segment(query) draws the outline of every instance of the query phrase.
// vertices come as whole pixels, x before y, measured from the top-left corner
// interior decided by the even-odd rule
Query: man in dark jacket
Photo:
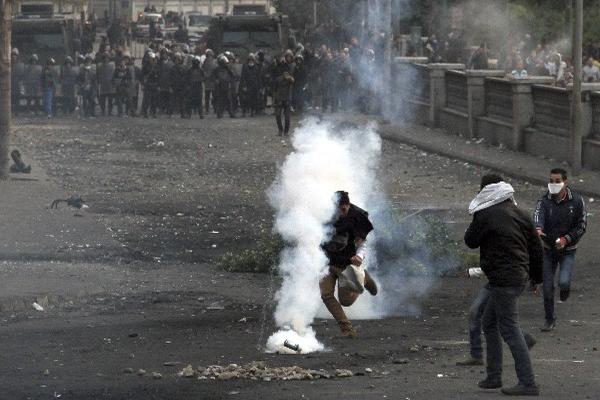
[[[186,118],[187,114],[185,99],[186,101],[185,94],[189,84],[188,69],[184,63],[183,55],[179,52],[174,55],[175,63],[171,70],[171,75],[170,79],[171,85],[171,104],[170,109],[180,114],[181,118]]]
[[[482,189],[469,207],[469,213],[473,214],[473,219],[465,234],[465,242],[469,248],[480,248],[480,265],[489,281],[489,299],[484,311],[482,323],[487,345],[487,378],[477,384],[483,389],[494,389],[502,387],[502,347],[501,336],[509,347],[513,356],[519,383],[511,388],[503,388],[502,393],[510,395],[539,395],[539,389],[535,381],[528,349],[522,332],[519,325],[518,310],[518,298],[525,289],[528,279],[534,284],[541,282],[542,263],[543,259],[541,243],[531,220],[524,211],[518,209],[513,199],[514,191],[512,186],[504,182],[496,182],[492,176],[483,176],[482,181]]]
[[[187,107],[187,117],[190,118],[193,112],[196,110],[200,119],[204,119],[204,113],[202,101],[203,91],[203,86],[206,77],[204,71],[200,65],[201,62],[200,57],[196,56],[192,58],[192,66],[188,72],[187,82],[188,82],[186,101]]]
[[[231,89],[234,83],[234,76],[228,64],[229,62],[226,56],[220,55],[218,58],[218,67],[213,71],[212,78],[215,83],[215,110],[218,118],[222,118],[225,110],[227,110],[231,118],[235,117],[231,95],[232,91]]]
[[[243,115],[245,118],[246,112],[250,112],[250,116],[255,116],[260,108],[260,89],[262,84],[261,80],[260,67],[256,65],[256,59],[255,55],[251,53],[248,57],[247,63],[243,66],[240,84],[240,99]]]
[[[554,309],[554,284],[557,269],[560,265],[559,284],[561,302],[566,301],[569,295],[577,245],[586,230],[586,211],[583,198],[568,187],[567,173],[564,169],[556,168],[551,171],[547,193],[538,201],[534,215],[534,220],[537,231],[542,239],[544,250],[543,279],[543,287],[545,315],[545,324],[541,331],[546,332],[554,330],[556,317]]]
[[[294,74],[293,55],[289,51],[284,56],[279,58],[277,63],[273,69],[273,103],[279,136],[288,136],[290,127],[290,112],[292,96],[292,91],[294,84]],[[283,115],[285,126],[282,122],[282,115]]]
[[[323,302],[338,324],[344,337],[352,338],[356,337],[356,332],[341,306],[347,307],[353,304],[359,296],[359,292],[338,287],[339,302],[334,295],[336,283],[344,273],[346,269],[361,266],[366,254],[365,242],[368,234],[373,230],[373,226],[369,220],[367,212],[350,203],[349,194],[343,191],[336,192],[338,207],[338,212],[335,219],[332,223],[334,233],[330,241],[322,246],[329,260],[329,271],[319,282],[321,297]],[[364,288],[373,296],[377,295],[378,287],[366,270],[364,270]]]

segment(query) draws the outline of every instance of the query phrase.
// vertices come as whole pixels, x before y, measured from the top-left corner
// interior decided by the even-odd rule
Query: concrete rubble
[[[243,365],[231,364],[227,366],[221,366],[215,365],[193,369],[192,365],[188,365],[179,372],[177,376],[191,378],[195,377],[200,380],[227,380],[240,379],[270,381],[305,380],[340,378],[352,377],[354,374],[351,370],[343,369],[337,369],[333,372],[329,372],[324,370],[317,370],[305,369],[299,366],[281,367],[269,367],[262,361],[254,361]]]

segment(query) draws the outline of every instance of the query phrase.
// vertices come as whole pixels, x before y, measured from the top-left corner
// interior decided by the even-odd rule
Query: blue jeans
[[[489,284],[482,286],[477,297],[473,301],[469,310],[469,331],[470,353],[473,358],[479,359],[483,358],[483,351],[481,335],[482,327],[482,316],[488,301],[490,293],[489,288]]]
[[[489,298],[483,314],[482,324],[487,346],[487,364],[486,368],[488,378],[492,380],[501,380],[502,372],[502,339],[507,343],[515,362],[515,368],[519,383],[525,386],[534,386],[535,382],[531,361],[525,339],[519,324],[518,309],[518,298],[524,290],[526,286],[512,287],[503,287],[488,285]]]
[[[45,111],[48,116],[52,115],[53,111],[53,105],[54,89],[50,88],[45,88],[47,89],[44,89],[43,97],[44,101],[44,107]]]
[[[483,350],[481,334],[482,332],[482,317],[490,296],[490,288],[488,283],[487,285],[482,286],[477,296],[472,303],[469,310],[469,332],[470,354],[472,358],[483,359]],[[527,341],[533,342],[535,340],[528,332],[522,331],[527,343]]]
[[[545,315],[546,321],[551,322],[555,320],[556,316],[554,308],[554,295],[556,271],[560,266],[559,279],[559,288],[562,290],[569,290],[570,288],[575,261],[575,251],[569,252],[560,252],[544,249],[543,276],[543,291]]]

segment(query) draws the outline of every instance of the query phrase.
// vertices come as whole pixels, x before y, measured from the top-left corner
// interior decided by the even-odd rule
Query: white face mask
[[[550,194],[555,195],[559,193],[563,188],[564,187],[564,183],[548,183],[548,189],[550,193]]]

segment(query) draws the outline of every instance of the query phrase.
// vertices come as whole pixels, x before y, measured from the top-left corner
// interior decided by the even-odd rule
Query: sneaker
[[[506,395],[521,396],[539,396],[539,387],[535,384],[531,386],[525,386],[521,384],[516,385],[510,388],[501,388],[501,392]]]
[[[524,336],[525,341],[529,350],[530,350],[536,345],[537,341],[533,336],[528,333],[525,333]]]
[[[502,383],[500,379],[491,379],[488,377],[478,383],[478,387],[482,388],[483,389],[497,389],[502,387]]]
[[[457,366],[483,366],[484,364],[483,358],[480,358],[470,357],[464,360],[458,361],[456,363]]]
[[[540,330],[543,332],[550,332],[554,330],[555,328],[555,321],[546,321],[544,325]]]
[[[565,302],[568,298],[570,293],[570,289],[561,289],[560,292],[560,300],[561,302]]]

